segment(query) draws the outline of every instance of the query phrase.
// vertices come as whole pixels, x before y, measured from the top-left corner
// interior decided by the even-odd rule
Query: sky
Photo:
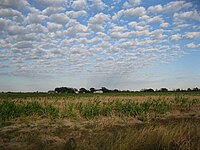
[[[106,87],[110,89],[114,89],[139,90],[145,88],[159,89],[163,87],[171,89],[181,88],[184,89],[196,87],[200,87],[200,2],[197,0],[181,0],[177,1],[165,0],[69,0],[0,0],[0,91],[47,91],[61,86],[79,88],[83,87],[88,88],[94,87],[95,88]]]

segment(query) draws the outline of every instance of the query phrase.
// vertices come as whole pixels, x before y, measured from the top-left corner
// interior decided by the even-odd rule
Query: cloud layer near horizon
[[[31,77],[49,76],[57,74],[65,76],[77,76],[81,78],[85,76],[100,76],[104,78],[109,78],[116,75],[123,76],[134,73],[139,69],[146,66],[150,66],[156,63],[169,63],[178,58],[190,53],[194,50],[200,50],[200,13],[197,6],[191,2],[183,1],[171,1],[164,3],[145,4],[140,0],[131,0],[123,1],[113,0],[109,2],[98,0],[39,0],[35,1],[19,0],[0,0],[0,75],[26,76]]]

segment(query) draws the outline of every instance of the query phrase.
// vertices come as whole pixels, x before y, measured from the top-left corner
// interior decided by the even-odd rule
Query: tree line
[[[117,89],[111,90],[105,87],[102,87],[99,89],[92,88],[88,89],[84,88],[80,88],[79,90],[75,88],[67,87],[56,87],[54,91],[50,91],[52,92],[61,93],[93,93],[97,91],[102,91],[104,93],[112,93],[133,92],[188,92],[195,91],[193,92],[200,91],[200,89],[196,87],[197,88],[180,89],[180,88],[172,90],[170,90],[166,88],[162,88],[154,90],[155,89],[150,88],[144,89],[139,90],[141,91],[125,90],[121,90]]]
[[[115,92],[104,87],[100,88],[101,89],[90,88],[89,90],[85,88],[80,88],[79,90],[75,88],[65,87],[58,87],[53,90],[57,93],[94,93],[96,91],[102,91],[104,93],[113,92]]]

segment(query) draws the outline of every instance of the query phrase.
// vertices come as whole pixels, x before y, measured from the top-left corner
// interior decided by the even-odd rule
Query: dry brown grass
[[[65,119],[61,120],[54,121],[46,119],[25,122],[22,120],[15,123],[7,126],[1,127],[0,134],[0,149],[40,149],[63,149],[66,143],[68,143],[69,139],[73,138],[76,143],[76,150],[83,150],[88,149],[99,150],[97,149],[106,150],[131,150],[129,149],[138,150],[144,149],[149,150],[160,149],[167,150],[178,149],[185,150],[189,149],[194,150],[198,150],[200,141],[200,120],[195,118],[181,119],[168,119],[156,120],[149,123],[144,123],[135,121],[131,122],[130,120],[123,121],[104,118],[95,118],[94,120],[86,121],[70,121]]]
[[[153,150],[157,149],[164,150],[164,149],[169,150],[175,149],[175,150],[179,149],[184,150],[191,149],[198,150],[200,147],[200,122],[196,120],[184,120],[167,120],[171,122],[163,123],[158,122],[153,124],[139,125],[124,127],[119,127],[121,126],[109,128],[102,132],[96,134],[96,136],[91,143],[82,143],[78,149],[88,149],[92,148],[93,149],[116,150],[131,150],[129,149],[136,150]]]

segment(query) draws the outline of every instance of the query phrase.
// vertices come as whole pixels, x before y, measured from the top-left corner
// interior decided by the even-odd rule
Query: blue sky
[[[190,1],[152,0],[147,1],[141,0],[112,0],[108,1],[104,0],[0,0],[0,91],[45,91],[60,86],[74,87],[77,88],[83,87],[88,88],[92,87],[99,88],[103,86],[112,89],[116,88],[120,89],[139,90],[143,88],[151,88],[158,89],[162,87],[166,87],[170,89],[200,87],[200,2],[197,0]]]

